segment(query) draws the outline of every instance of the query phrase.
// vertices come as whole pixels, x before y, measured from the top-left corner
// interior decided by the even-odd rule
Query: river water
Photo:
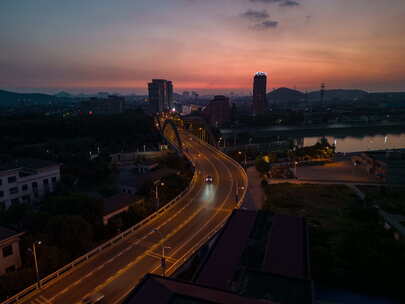
[[[401,134],[376,135],[366,136],[355,136],[357,137],[348,136],[342,137],[326,136],[330,144],[336,144],[336,152],[356,152],[365,151],[382,150],[401,149],[405,149],[405,132]],[[304,137],[304,146],[310,146],[315,144],[322,137]]]

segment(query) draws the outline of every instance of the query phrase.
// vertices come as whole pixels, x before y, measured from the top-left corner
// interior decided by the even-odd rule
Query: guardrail
[[[28,296],[32,296],[35,292],[41,290],[44,286],[48,287],[57,282],[57,281],[71,273],[76,267],[80,266],[84,262],[94,257],[105,249],[128,237],[132,233],[139,228],[155,219],[155,218],[171,208],[187,193],[196,181],[197,175],[197,169],[195,168],[195,164],[193,160],[187,156],[194,168],[194,173],[189,185],[178,195],[167,204],[138,223],[117,235],[108,241],[93,249],[84,255],[79,257],[73,261],[51,274],[41,279],[38,284],[36,283],[31,285],[15,295],[0,303],[1,304],[12,304],[17,303]]]
[[[201,248],[205,244],[222,229],[226,222],[228,218],[227,216],[221,223],[219,223],[215,229],[210,231],[204,238],[200,239],[196,245],[194,246],[192,250],[188,252],[171,266],[174,268],[167,274],[170,275],[172,274]],[[238,201],[237,206],[236,204],[235,209],[239,209],[243,202],[247,191],[248,181],[248,177],[245,169],[235,160],[224,153],[218,149],[219,154],[220,153],[237,167],[238,167],[242,170],[244,179],[245,179],[246,186],[241,196]],[[201,141],[197,136],[191,135],[195,138]],[[207,145],[211,145],[207,143]],[[177,265],[174,267],[172,266]]]
[[[93,249],[84,255],[76,259],[70,263],[64,266],[55,272],[45,277],[39,281],[39,284],[34,283],[17,294],[0,303],[1,304],[14,304],[24,299],[25,297],[33,295],[44,287],[48,287],[55,283],[72,272],[77,267],[83,265],[84,262],[93,258],[99,253],[120,241],[125,239],[137,229],[153,220],[161,214],[174,206],[176,202],[178,202],[181,197],[186,194],[195,182],[197,177],[197,169],[195,168],[195,164],[192,158],[186,152],[184,154],[192,164],[194,168],[193,177],[188,187],[167,204],[135,225],[114,237],[108,241]],[[195,252],[222,228],[226,221],[226,217],[221,223],[204,238],[199,241],[192,251],[184,256],[180,261],[185,262],[190,257],[195,254]],[[229,160],[242,169],[247,185],[247,175],[244,169],[232,158],[218,150],[216,150]],[[244,191],[235,208],[240,208],[246,193],[247,187],[245,187]]]

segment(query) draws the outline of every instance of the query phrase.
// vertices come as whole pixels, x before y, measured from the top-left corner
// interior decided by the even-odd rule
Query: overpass
[[[41,286],[39,290],[36,285],[32,285],[18,295],[7,300],[1,304],[17,303],[46,304],[78,303],[85,297],[96,292],[104,293],[106,303],[120,304],[146,273],[162,274],[161,261],[161,247],[170,247],[166,252],[166,276],[172,274],[221,229],[234,208],[238,208],[243,200],[247,189],[247,175],[240,165],[213,147],[184,131],[176,128],[179,142],[172,142],[173,138],[167,140],[180,148],[186,147],[187,152],[183,152],[195,167],[195,173],[191,183],[184,193],[154,214],[136,225],[54,273],[41,280]],[[204,180],[207,175],[213,176],[213,184],[207,184]],[[162,234],[155,233],[153,229],[157,229]]]

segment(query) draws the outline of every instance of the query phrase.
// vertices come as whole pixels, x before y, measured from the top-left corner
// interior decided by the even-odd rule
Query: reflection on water
[[[317,299],[321,302],[329,303],[360,304],[400,304],[399,301],[394,300],[383,297],[374,296],[370,296],[363,294],[356,293],[346,290],[334,288],[325,288],[320,287],[316,288]]]
[[[342,137],[342,138],[327,136],[328,142],[336,145],[336,152],[349,152],[370,151],[375,150],[398,149],[405,149],[405,133],[401,134],[389,134],[385,136],[383,135],[366,136],[358,137]],[[309,146],[313,145],[319,141],[321,137],[304,137],[304,146]]]

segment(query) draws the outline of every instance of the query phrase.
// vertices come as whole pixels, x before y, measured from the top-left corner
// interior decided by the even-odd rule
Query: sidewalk
[[[265,199],[265,195],[261,185],[262,178],[261,178],[259,173],[256,171],[255,167],[250,167],[247,169],[248,181],[248,190],[246,194],[244,204],[243,202],[242,208],[245,208],[249,210],[258,210],[262,208]]]

